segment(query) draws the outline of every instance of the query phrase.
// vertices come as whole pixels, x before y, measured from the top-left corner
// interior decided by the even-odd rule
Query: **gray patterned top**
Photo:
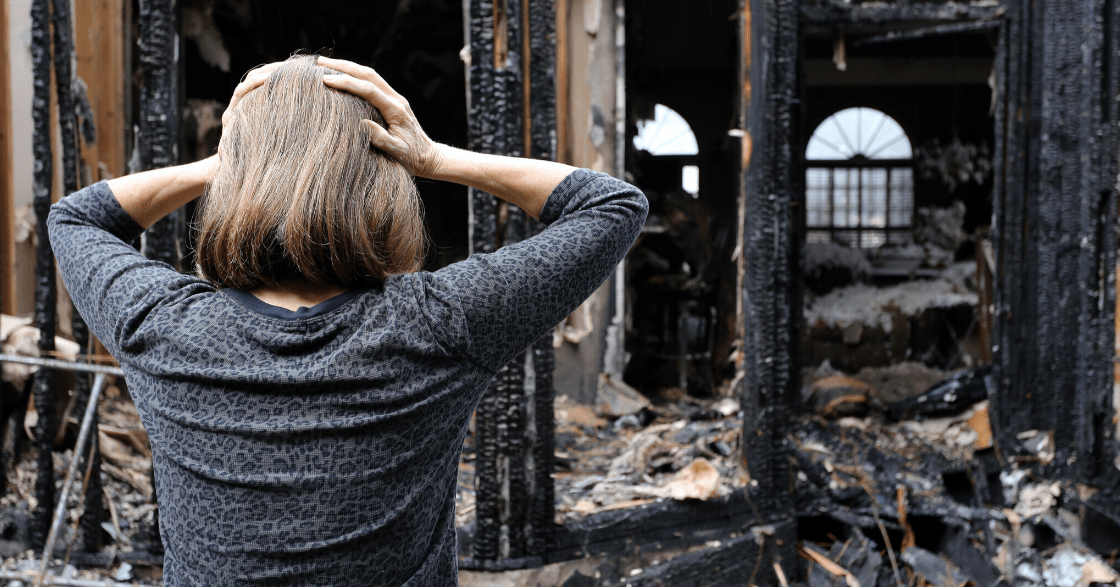
[[[382,287],[347,293],[297,313],[265,304],[247,293],[216,289],[211,283],[142,257],[128,243],[142,231],[101,182],[56,203],[49,218],[50,236],[66,287],[89,327],[120,362],[153,449],[167,585],[456,585],[457,579],[454,496],[459,455],[471,414],[495,371],[566,316],[604,281],[637,238],[648,204],[638,189],[608,176],[582,169],[571,174],[553,191],[540,216],[550,226],[535,238],[434,271],[391,276]]]

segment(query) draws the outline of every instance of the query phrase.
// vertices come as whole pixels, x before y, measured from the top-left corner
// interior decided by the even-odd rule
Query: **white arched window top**
[[[634,148],[644,150],[653,155],[698,155],[698,147],[694,133],[686,121],[675,111],[661,104],[656,104],[654,111],[654,117],[653,121],[645,120],[637,122],[638,133],[633,140]]]
[[[880,111],[869,108],[858,107],[842,110],[825,119],[817,128],[809,140],[806,152],[806,159],[812,161],[847,160],[859,156],[873,160],[896,160],[912,158],[912,145],[902,128],[894,119]]]

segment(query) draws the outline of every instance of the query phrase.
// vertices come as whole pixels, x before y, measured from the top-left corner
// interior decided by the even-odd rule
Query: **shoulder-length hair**
[[[247,290],[299,280],[315,285],[352,287],[379,285],[390,275],[420,270],[427,243],[420,203],[412,176],[398,163],[370,147],[368,132],[360,125],[363,118],[383,123],[379,112],[361,98],[324,86],[321,75],[339,72],[317,65],[315,56],[292,57],[269,77],[264,85],[249,93],[238,103],[231,123],[223,131],[219,166],[199,207],[196,255],[199,274],[220,286]]]

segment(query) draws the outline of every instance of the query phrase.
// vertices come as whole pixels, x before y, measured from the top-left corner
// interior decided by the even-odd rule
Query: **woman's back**
[[[550,227],[533,239],[435,271],[390,276],[381,286],[352,289],[313,308],[293,312],[265,304],[246,291],[222,288],[141,257],[127,243],[141,231],[104,182],[60,201],[50,216],[51,236],[65,281],[77,306],[93,330],[120,361],[152,442],[165,548],[167,584],[446,585],[456,582],[454,495],[458,458],[470,416],[493,373],[570,312],[603,281],[637,236],[645,215],[645,199],[633,186],[587,171],[577,171],[559,183],[539,214]]]

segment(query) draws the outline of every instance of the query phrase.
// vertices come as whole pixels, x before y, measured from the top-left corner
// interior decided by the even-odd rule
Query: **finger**
[[[371,82],[388,95],[397,98],[404,98],[392,88],[376,71],[371,68],[354,63],[346,60],[335,59],[319,56],[319,64],[326,67],[332,68],[359,79]]]
[[[233,109],[236,105],[245,95],[258,88],[266,82],[274,71],[280,67],[283,63],[271,63],[257,68],[247,73],[242,82],[238,84],[231,99],[228,109]]]
[[[369,134],[369,140],[372,145],[382,151],[399,161],[399,159],[403,153],[402,149],[403,141],[397,137],[393,137],[389,132],[372,120],[364,119],[362,124]]]
[[[324,83],[329,87],[353,94],[366,100],[381,112],[382,116],[387,122],[396,121],[405,113],[403,106],[399,100],[392,98],[371,82],[357,79],[348,75],[331,75],[323,77]]]

